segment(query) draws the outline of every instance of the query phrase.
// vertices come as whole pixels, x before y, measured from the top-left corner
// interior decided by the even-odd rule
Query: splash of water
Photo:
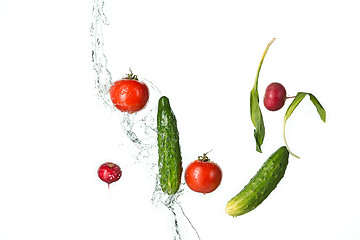
[[[157,139],[156,124],[157,100],[161,97],[161,93],[157,87],[151,82],[145,79],[139,79],[149,87],[150,97],[146,107],[142,110],[133,114],[123,113],[116,110],[111,101],[109,91],[112,84],[112,76],[107,66],[108,61],[104,51],[103,25],[109,25],[108,20],[103,10],[104,4],[104,0],[94,0],[92,12],[93,20],[91,24],[90,31],[92,39],[92,50],[91,54],[92,58],[93,68],[96,74],[95,87],[98,97],[107,107],[120,115],[120,123],[127,139],[137,148],[136,163],[150,163],[152,172],[156,174],[155,190],[151,199],[153,204],[157,205],[160,203],[166,207],[172,214],[174,223],[174,240],[183,240],[183,236],[189,239],[200,239],[199,235],[189,219],[186,215],[178,199],[184,193],[183,184],[177,193],[170,196],[163,193],[159,185],[159,175],[155,173],[157,170],[157,161],[152,163],[150,159],[157,159],[157,157],[152,158],[157,154]],[[143,159],[150,160],[150,161],[142,161]]]
[[[198,232],[184,211],[179,200],[179,198],[183,195],[185,191],[184,187],[184,183],[181,184],[178,192],[172,195],[167,195],[161,190],[159,178],[160,178],[159,173],[156,177],[155,189],[152,198],[152,202],[155,206],[160,204],[166,207],[172,214],[173,220],[173,224],[174,240],[192,239],[196,239],[201,240]]]
[[[155,122],[153,115],[156,110],[156,104],[154,104],[155,99],[160,98],[160,91],[153,83],[145,79],[139,79],[149,87],[150,95],[149,101],[145,109],[139,112],[134,114],[120,113],[120,123],[126,136],[138,149],[138,154],[135,158],[138,160],[142,158],[150,156],[150,152],[156,143],[150,141],[157,138],[154,137],[155,131],[154,121]],[[92,13],[93,18],[91,23],[90,32],[92,40],[92,50],[91,54],[92,58],[93,68],[96,74],[95,87],[98,97],[107,107],[115,112],[119,112],[113,105],[110,98],[109,90],[112,84],[112,76],[107,66],[108,65],[108,61],[104,51],[104,44],[103,29],[104,25],[109,25],[109,22],[104,12],[104,0],[94,0],[93,4]]]
[[[98,96],[103,102],[107,106],[113,107],[112,106],[109,94],[109,90],[112,82],[112,76],[110,72],[107,67],[107,60],[104,50],[103,25],[109,25],[108,19],[105,15],[103,10],[104,4],[104,0],[94,0],[92,12],[92,21],[90,29],[90,33],[92,38],[92,47],[93,47],[91,55],[92,57],[93,68],[96,73],[95,87],[97,90]]]
[[[144,109],[138,112],[131,114],[125,113],[121,113],[121,126],[126,137],[137,149],[137,153],[135,157],[135,163],[145,162],[149,163],[150,162],[152,166],[156,165],[156,162],[146,161],[140,161],[143,159],[148,159],[152,160],[151,156],[156,155],[157,151],[157,132],[156,128],[157,100],[161,97],[161,93],[157,87],[151,82],[145,79],[139,79],[143,82],[148,86],[150,95],[149,99]]]
[[[154,136],[155,132],[154,119],[153,115],[157,108],[155,101],[155,99],[159,98],[161,93],[157,87],[151,82],[145,79],[139,79],[149,87],[150,97],[148,102],[146,108],[139,112],[134,114],[120,113],[120,123],[126,136],[138,149],[139,154],[135,157],[138,160],[144,157],[150,156],[150,152],[154,147],[155,143],[150,140],[156,139]],[[104,51],[104,44],[103,29],[104,25],[109,25],[109,22],[103,10],[105,4],[104,0],[94,0],[93,4],[92,13],[93,18],[90,29],[90,32],[92,40],[92,50],[91,54],[92,58],[93,68],[96,74],[95,87],[98,97],[107,107],[117,113],[118,111],[113,105],[110,98],[109,90],[112,84],[112,76],[107,66],[108,65],[108,61]]]

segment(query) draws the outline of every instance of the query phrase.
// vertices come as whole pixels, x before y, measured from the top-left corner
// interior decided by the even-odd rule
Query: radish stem
[[[290,150],[286,140],[285,133],[285,127],[286,121],[284,118],[283,127],[283,136],[285,144],[286,147],[290,154],[295,157],[299,159],[300,159],[300,157],[296,155]]]

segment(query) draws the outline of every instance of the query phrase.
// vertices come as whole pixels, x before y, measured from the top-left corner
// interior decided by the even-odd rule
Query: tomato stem
[[[127,79],[138,80],[138,76],[133,74],[132,70],[131,69],[130,67],[129,69],[130,73],[128,75],[127,73],[125,79]]]
[[[211,152],[212,150],[209,151],[203,154],[203,156],[198,156],[198,160],[205,162],[211,161],[210,160],[207,155],[207,154]]]

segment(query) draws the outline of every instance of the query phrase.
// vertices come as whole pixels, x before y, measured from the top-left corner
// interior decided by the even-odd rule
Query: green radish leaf
[[[285,114],[285,116],[284,121],[285,121],[290,117],[292,113],[300,102],[301,102],[306,95],[306,93],[302,92],[298,92],[297,94],[289,106]]]
[[[251,119],[255,127],[254,131],[254,135],[256,143],[256,151],[260,152],[261,153],[262,152],[261,147],[262,144],[264,139],[265,133],[265,128],[261,111],[259,105],[259,101],[257,89],[254,88],[251,92],[250,97],[250,105]]]
[[[283,136],[285,143],[286,146],[290,154],[294,156],[295,157],[299,158],[299,157],[291,152],[288,146],[285,135],[285,128],[286,122],[293,112],[300,102],[304,99],[306,95],[309,95],[311,100],[315,106],[319,115],[322,120],[322,121],[326,122],[326,112],[318,100],[313,94],[309,93],[302,92],[298,92],[291,104],[289,106],[285,114],[283,125]]]
[[[320,103],[316,97],[310,93],[308,93],[310,97],[311,102],[312,101],[316,108],[318,113],[319,113],[320,117],[321,118],[323,122],[326,122],[326,112],[325,110]]]
[[[259,65],[255,81],[253,88],[250,93],[250,113],[252,122],[255,128],[254,131],[254,135],[256,143],[256,150],[261,153],[262,152],[261,148],[261,144],[262,146],[265,135],[265,128],[263,119],[259,104],[258,83],[259,74],[261,69],[262,64],[266,54],[271,44],[274,42],[275,38],[273,38],[268,44],[264,52],[261,60]]]
[[[291,104],[289,106],[285,114],[285,121],[290,117],[292,113],[300,102],[301,102],[306,95],[309,95],[311,100],[315,106],[319,114],[321,119],[325,122],[326,122],[326,112],[318,100],[313,94],[309,93],[302,92],[298,92]]]

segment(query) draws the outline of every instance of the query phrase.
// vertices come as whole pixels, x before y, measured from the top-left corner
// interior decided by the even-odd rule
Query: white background
[[[236,1],[110,0],[105,2],[104,10],[111,25],[104,27],[105,52],[114,81],[122,77],[129,67],[138,75],[151,81],[169,98],[178,120],[184,167],[199,155],[211,149],[210,158],[223,168],[223,182],[214,193],[204,195],[192,192],[185,187],[185,193],[179,199],[187,215],[197,229],[202,240],[225,239],[360,239],[359,153],[358,146],[359,101],[358,97],[360,38],[358,31],[359,16],[355,1]],[[151,203],[154,173],[150,165],[157,160],[149,159],[148,163],[134,163],[135,149],[123,147],[119,115],[106,108],[97,97],[94,85],[95,74],[92,68],[90,30],[92,1],[0,0],[0,112],[0,240],[35,239],[152,239],[172,239],[172,217],[166,209]],[[269,50],[264,62],[259,81],[259,92],[261,97],[267,85],[274,81],[282,82],[290,96],[300,91],[311,92],[318,98],[327,112],[327,120],[324,124],[307,96],[297,108],[287,123],[287,139],[291,148],[301,159],[290,157],[287,172],[276,190],[256,210],[237,218],[228,217],[224,211],[227,201],[241,190],[271,153],[283,144],[282,133],[282,120],[289,102],[278,112],[266,112],[262,106],[266,129],[266,134],[262,154],[256,152],[249,112],[249,93],[253,85],[258,64],[266,45],[273,37],[277,38]],[[118,163],[124,172],[120,181],[111,185],[109,194],[106,184],[99,180],[96,173],[98,166],[107,160]]]

